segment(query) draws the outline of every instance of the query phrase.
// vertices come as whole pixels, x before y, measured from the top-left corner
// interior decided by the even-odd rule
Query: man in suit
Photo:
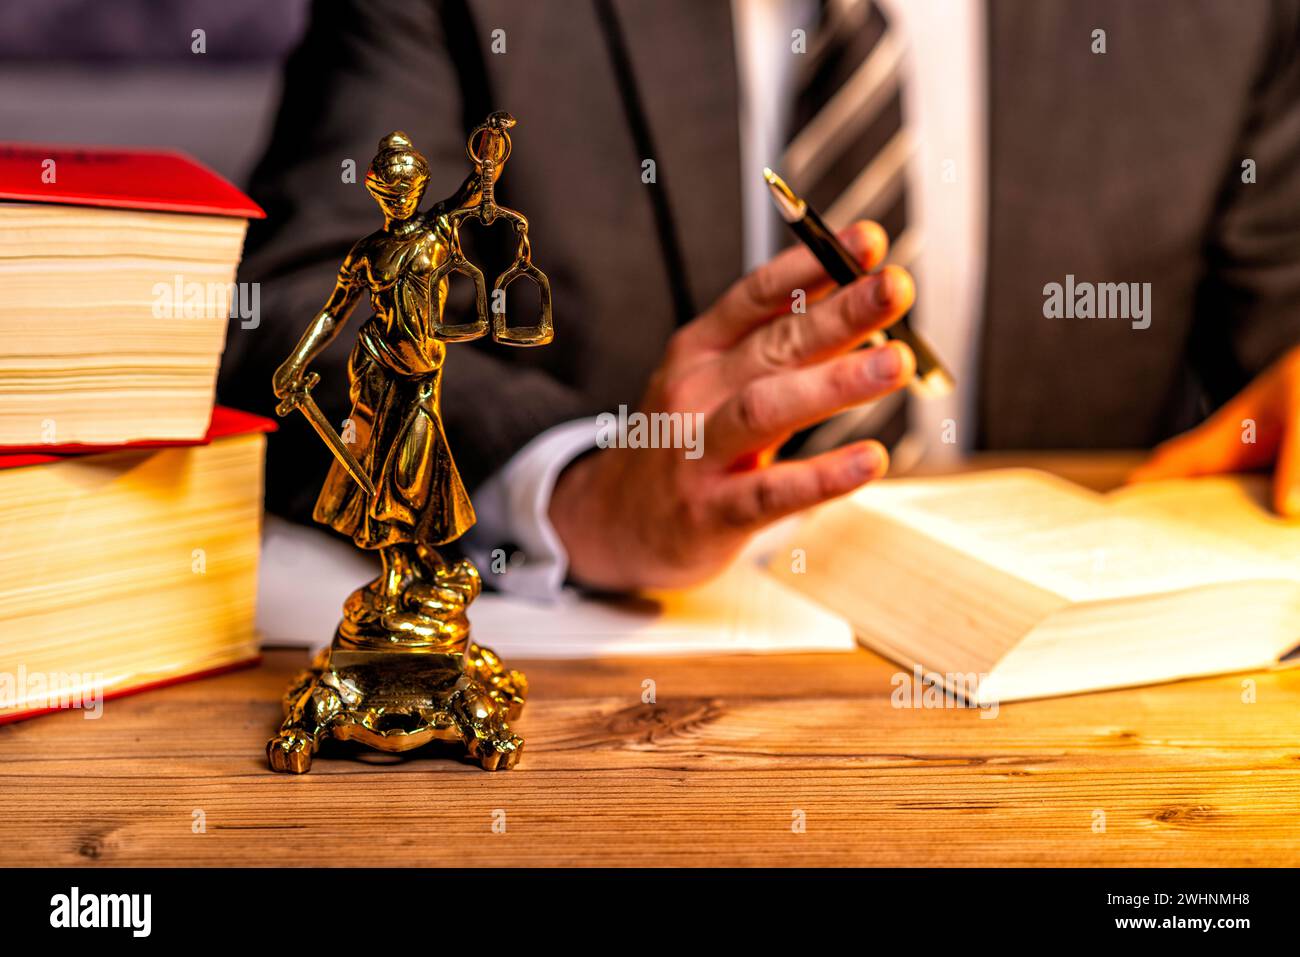
[[[917,319],[958,373],[959,393],[946,405],[896,407],[880,436],[899,423],[927,449],[1148,448],[1163,442],[1142,477],[1276,466],[1277,509],[1300,514],[1300,315],[1300,6],[1288,0],[1046,4],[1020,0],[915,4],[806,0],[536,2],[318,3],[304,43],[289,61],[279,122],[250,189],[269,215],[250,235],[241,279],[261,282],[265,321],[253,331],[232,326],[220,388],[227,403],[269,409],[271,374],[325,298],[350,244],[376,227],[372,202],[341,170],[363,167],[382,135],[402,128],[429,159],[431,191],[465,176],[464,134],[496,108],[521,120],[499,197],[530,217],[534,259],[552,278],[557,339],[549,348],[506,352],[481,343],[452,348],[443,381],[443,414],[455,458],[480,510],[479,549],[515,542],[525,554],[518,590],[545,594],[565,579],[610,590],[695,581],[717,569],[764,523],[848,491],[886,471],[886,446],[856,430],[805,459],[774,459],[786,440],[847,409],[897,391],[913,367],[905,347],[856,348],[911,307],[917,290],[907,269],[922,248]],[[801,192],[846,225],[845,240],[869,268],[893,254],[900,263],[836,292],[803,250],[789,250],[737,279],[782,242],[747,181],[775,156]],[[688,459],[680,449],[593,448],[589,417],[623,407],[704,415],[703,455]],[[270,445],[268,505],[305,520],[328,462],[314,434],[292,419]],[[318,360],[321,405],[336,422],[346,418],[346,336]],[[1132,288],[1126,314],[1052,306],[1048,289],[1116,288]],[[792,313],[801,290],[813,304]]]

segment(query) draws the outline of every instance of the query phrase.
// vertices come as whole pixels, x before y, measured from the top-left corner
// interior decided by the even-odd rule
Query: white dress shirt
[[[911,319],[952,369],[958,388],[948,398],[912,402],[909,437],[928,462],[956,455],[969,447],[972,436],[977,334],[982,304],[986,210],[986,44],[983,0],[877,0],[906,47],[903,83],[904,119],[919,143],[908,169],[911,227],[921,229],[920,251],[912,266],[921,294]],[[595,418],[561,424],[532,439],[473,495],[479,522],[463,539],[468,554],[490,582],[510,594],[547,600],[559,594],[567,573],[567,556],[548,517],[550,497],[559,474],[575,457],[595,447],[598,427]],[[740,147],[745,266],[749,269],[766,260],[779,246],[780,238],[761,168],[779,165],[797,74],[792,31],[803,27],[811,38],[815,0],[732,0],[740,105]]]

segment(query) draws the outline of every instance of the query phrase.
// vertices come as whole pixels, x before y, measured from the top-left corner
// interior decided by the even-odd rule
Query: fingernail
[[[869,362],[869,370],[872,378],[881,381],[890,381],[894,379],[900,374],[902,367],[902,359],[897,349],[890,345],[885,345],[874,351]]]
[[[880,450],[875,445],[866,445],[853,456],[852,468],[855,475],[860,481],[875,475],[881,464]]]
[[[894,297],[895,288],[895,282],[890,270],[884,270],[876,275],[873,299],[878,308],[888,306]]]

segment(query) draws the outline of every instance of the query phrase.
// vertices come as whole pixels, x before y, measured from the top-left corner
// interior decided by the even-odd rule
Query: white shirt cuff
[[[568,568],[567,554],[548,516],[550,500],[559,475],[577,456],[596,447],[600,427],[597,417],[564,423],[537,435],[481,486],[473,496],[478,522],[463,538],[464,551],[477,566],[486,581],[507,594],[549,601],[560,597]]]

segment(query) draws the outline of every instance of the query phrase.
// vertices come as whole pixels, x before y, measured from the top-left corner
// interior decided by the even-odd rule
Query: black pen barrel
[[[837,284],[844,286],[867,274],[858,261],[853,257],[812,207],[805,206],[803,215],[789,223],[792,230],[801,241],[809,247],[825,270]],[[952,388],[951,377],[927,342],[911,328],[909,313],[885,330],[884,336],[907,343],[916,358],[916,373],[913,385],[919,391],[932,394],[946,392]]]
[[[838,285],[848,285],[867,273],[859,263],[844,247],[816,211],[806,206],[804,215],[790,224],[797,237],[808,246],[831,277]]]

